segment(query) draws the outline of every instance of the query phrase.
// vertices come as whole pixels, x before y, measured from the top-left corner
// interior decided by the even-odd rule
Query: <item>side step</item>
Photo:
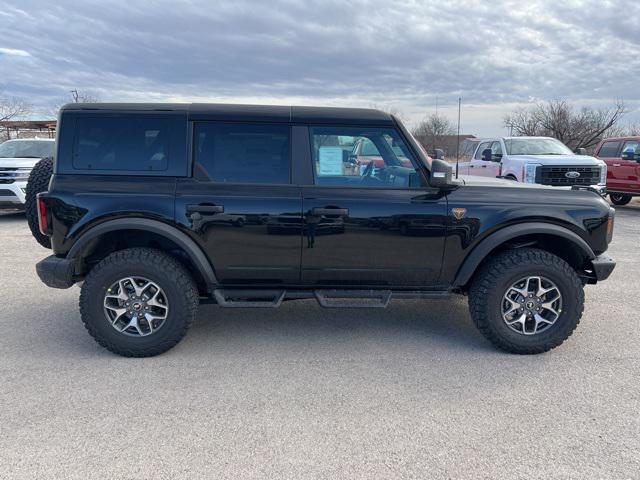
[[[319,304],[324,308],[386,308],[392,296],[391,290],[314,290],[315,297]]]
[[[218,305],[225,308],[275,308],[280,306],[284,300],[309,299],[315,298],[321,307],[326,308],[383,308],[387,307],[391,299],[442,299],[450,297],[450,292],[446,291],[366,290],[337,289],[331,290],[284,290],[250,289],[213,289],[213,297]]]
[[[227,308],[275,308],[280,306],[286,294],[286,290],[237,290],[233,289],[227,290],[217,289],[213,291],[214,298],[219,306]]]

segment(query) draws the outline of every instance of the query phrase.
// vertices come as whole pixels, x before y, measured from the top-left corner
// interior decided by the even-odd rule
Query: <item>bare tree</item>
[[[25,101],[19,98],[6,98],[0,97],[0,121],[6,121],[27,116],[32,111],[32,106]]]
[[[442,137],[456,134],[455,133],[455,128],[453,123],[446,117],[445,117],[436,113],[424,118],[412,131],[414,136],[426,148],[428,152],[433,152],[437,148],[443,148],[442,141]]]
[[[550,136],[558,139],[574,150],[580,147],[589,149],[593,147],[604,137],[610,134],[616,126],[626,111],[623,101],[617,101],[612,107],[596,109],[588,106],[577,109],[567,101],[557,99],[544,103],[540,103],[530,108],[520,108],[505,116],[504,125],[511,130],[511,135],[522,136]]]
[[[53,106],[45,109],[41,112],[46,116],[51,117],[57,117],[59,111],[62,106],[68,103],[96,103],[101,101],[98,96],[83,90],[74,89],[69,91],[69,96],[60,98]]]

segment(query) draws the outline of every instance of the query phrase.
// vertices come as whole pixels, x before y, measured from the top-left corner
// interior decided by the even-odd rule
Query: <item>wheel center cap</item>
[[[137,311],[140,311],[142,308],[142,304],[138,302],[137,302],[133,304],[132,308]]]
[[[528,301],[525,305],[526,308],[530,310],[534,308],[535,305],[533,301]]]

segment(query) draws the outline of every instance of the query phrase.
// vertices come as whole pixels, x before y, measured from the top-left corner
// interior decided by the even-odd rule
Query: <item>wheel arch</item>
[[[211,291],[211,286],[218,283],[213,268],[202,249],[187,235],[175,227],[157,220],[138,218],[109,220],[92,227],[79,237],[67,254],[67,258],[76,260],[76,274],[84,274],[91,267],[91,263],[95,263],[114,251],[132,247],[150,246],[181,253],[179,260],[186,264],[193,273],[199,286],[205,291]]]
[[[517,248],[527,246],[534,246],[550,252],[562,258],[575,268],[580,270],[586,262],[594,259],[596,255],[586,241],[569,229],[558,225],[536,222],[529,222],[505,227],[491,234],[480,242],[464,259],[455,276],[452,286],[456,289],[464,289],[483,262],[499,251],[511,248]]]

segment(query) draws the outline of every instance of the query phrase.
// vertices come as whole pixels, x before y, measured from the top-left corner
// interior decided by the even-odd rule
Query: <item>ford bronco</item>
[[[541,353],[562,344],[579,324],[584,304],[583,286],[607,279],[616,264],[606,253],[613,232],[614,212],[599,194],[589,191],[571,191],[492,178],[454,179],[449,163],[428,157],[395,116],[370,109],[198,104],[70,104],[61,110],[53,171],[48,190],[37,195],[39,227],[50,238],[53,254],[36,264],[40,278],[49,287],[66,288],[80,282],[80,314],[86,328],[99,344],[123,356],[150,356],[165,352],[181,340],[194,320],[199,302],[213,302],[224,308],[278,307],[287,300],[314,299],[325,308],[385,307],[391,300],[444,298],[454,294],[468,295],[471,317],[483,335],[501,349],[520,354]],[[366,155],[357,149],[366,142]]]

